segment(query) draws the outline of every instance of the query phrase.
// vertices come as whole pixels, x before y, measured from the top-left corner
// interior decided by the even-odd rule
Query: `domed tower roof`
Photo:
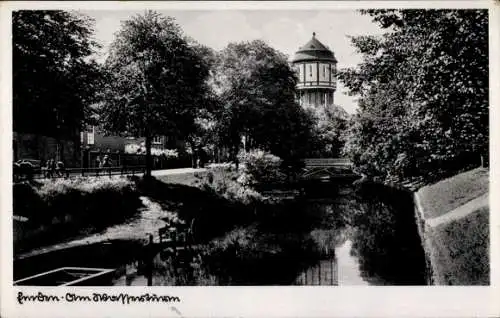
[[[324,45],[318,40],[316,39],[316,35],[314,32],[311,40],[310,40],[296,52],[292,60],[293,63],[304,61],[329,61],[334,63],[338,63],[336,59],[333,52],[331,51]]]

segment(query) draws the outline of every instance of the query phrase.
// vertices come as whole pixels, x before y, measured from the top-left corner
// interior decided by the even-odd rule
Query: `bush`
[[[252,150],[245,153],[239,153],[239,160],[244,163],[241,176],[240,177],[240,183],[247,184],[251,186],[259,185],[269,183],[280,183],[286,180],[286,176],[280,169],[282,162],[281,158],[261,150]]]
[[[244,175],[231,166],[224,166],[218,167],[211,168],[202,181],[201,184],[201,189],[215,193],[233,203],[241,203],[247,205],[252,203],[261,202],[263,199],[262,195],[253,189],[247,182],[242,179]]]

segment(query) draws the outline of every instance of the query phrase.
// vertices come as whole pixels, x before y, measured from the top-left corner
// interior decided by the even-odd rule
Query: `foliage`
[[[164,149],[152,148],[151,151],[151,155],[156,156],[163,156],[167,158],[178,158],[179,154],[177,150],[175,149]],[[130,144],[126,145],[125,152],[125,153],[134,154],[144,154],[146,153],[145,142],[141,142],[140,144]]]
[[[98,46],[96,42],[92,40],[93,22],[89,17],[80,14],[67,12],[59,10],[52,11],[40,10],[13,11],[12,17],[13,35],[13,123],[15,131],[38,133],[56,137],[65,136],[76,137],[79,129],[91,115],[90,105],[97,99],[96,92],[102,81],[100,66],[93,60],[89,58]]]
[[[186,139],[188,148],[186,147],[187,152],[196,156],[202,157],[203,154],[214,152],[217,141],[215,130],[216,119],[214,113],[219,104],[218,96],[212,91],[212,75],[214,71],[214,66],[216,62],[216,53],[213,49],[195,42],[192,39],[190,42],[200,58],[205,64],[209,70],[209,75],[206,79],[206,84],[211,88],[205,92],[206,94],[203,100],[204,104],[194,120],[194,124]],[[200,158],[203,162],[205,158]]]
[[[349,116],[345,110],[341,106],[333,105],[333,107],[326,108],[322,107],[306,107],[306,111],[310,113],[316,124],[314,131],[314,140],[316,144],[312,150],[311,156],[316,157],[331,157],[335,158],[341,156],[341,152],[345,143],[345,134],[348,126]]]
[[[264,199],[261,194],[256,191],[242,178],[240,173],[235,169],[231,167],[218,167],[210,169],[200,185],[200,187],[205,190],[214,193],[233,203],[238,203],[246,205],[262,202]]]
[[[489,131],[488,116],[488,21],[487,10],[413,10],[371,10],[363,12],[371,15],[374,21],[388,32],[381,36],[362,36],[352,37],[352,43],[363,56],[363,61],[355,68],[345,69],[340,72],[340,78],[351,94],[359,96],[360,111],[354,116],[349,129],[345,152],[363,173],[384,177],[395,176],[402,179],[417,176],[433,179],[444,173],[462,169],[469,164],[477,164],[481,155],[487,156]]]
[[[281,166],[282,160],[278,157],[262,150],[257,149],[247,152],[240,152],[239,157],[240,162],[244,163],[241,174],[237,180],[242,184],[250,186],[255,186],[259,184],[274,183],[278,183],[284,181],[286,177],[281,171]]]
[[[260,40],[256,40],[251,42],[231,43],[218,54],[211,82],[214,90],[218,94],[221,105],[216,112],[216,130],[219,143],[229,148],[232,160],[236,161],[243,138],[246,149],[260,148],[279,156],[284,159],[301,157],[305,153],[311,137],[312,121],[310,117],[295,101],[295,88],[296,80],[294,72],[290,67],[285,56]]]
[[[199,52],[182,34],[180,27],[169,17],[165,17],[155,12],[149,11],[124,22],[111,47],[105,64],[109,77],[104,90],[104,103],[100,109],[101,121],[106,130],[116,133],[127,133],[132,135],[145,137],[147,174],[150,175],[151,165],[150,151],[152,137],[158,135],[166,135],[184,138],[194,130],[195,120],[201,108],[205,107],[205,99],[209,91],[205,81],[209,73],[208,65]]]

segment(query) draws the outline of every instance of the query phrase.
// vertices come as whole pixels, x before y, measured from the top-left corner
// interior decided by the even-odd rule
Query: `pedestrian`
[[[105,155],[103,161],[103,167],[105,167],[106,168],[111,166],[110,159],[108,155]]]
[[[52,177],[55,176],[56,172],[56,162],[54,158],[50,159],[50,173]]]
[[[44,171],[44,177],[46,178],[50,178],[51,174],[50,176],[50,159],[48,159],[45,163],[45,165],[43,169]]]
[[[104,169],[106,169],[111,167],[111,161],[108,155],[105,155],[103,159],[103,161],[102,165]],[[108,172],[110,175],[111,173],[111,169],[109,169]]]
[[[95,164],[96,172],[96,176],[98,176],[99,175],[99,171],[101,167],[102,164],[100,156],[97,156],[96,159]]]
[[[62,160],[57,162],[57,173],[59,177],[63,177],[65,172],[65,166],[63,161]]]

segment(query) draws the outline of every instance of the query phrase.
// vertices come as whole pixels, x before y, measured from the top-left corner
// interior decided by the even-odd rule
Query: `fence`
[[[133,175],[143,173],[145,172],[145,166],[116,166],[114,167],[92,168],[66,168],[62,170],[54,170],[50,171],[45,168],[38,169],[31,172],[27,172],[16,174],[14,174],[14,181],[18,181],[22,179],[34,179],[57,178],[68,178],[72,176],[77,176],[88,177],[93,176],[97,177],[101,176],[122,175]]]

